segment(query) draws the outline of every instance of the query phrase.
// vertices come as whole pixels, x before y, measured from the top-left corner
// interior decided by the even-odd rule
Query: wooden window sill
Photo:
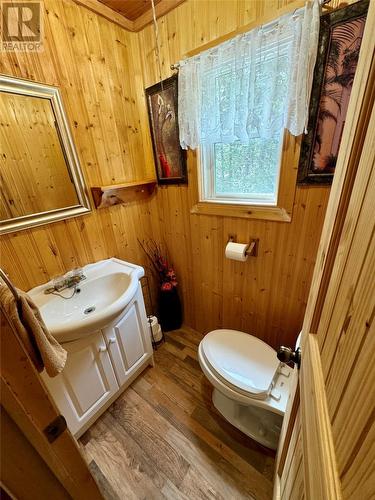
[[[265,220],[283,222],[291,222],[291,216],[286,209],[279,207],[256,206],[252,205],[244,205],[228,204],[205,202],[199,202],[191,208],[191,214],[198,214],[233,217],[243,218],[257,220]]]

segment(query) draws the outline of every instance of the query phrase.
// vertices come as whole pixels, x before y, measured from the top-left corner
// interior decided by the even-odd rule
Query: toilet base
[[[283,419],[281,415],[272,412],[255,406],[250,406],[242,405],[227,397],[215,388],[212,395],[213,403],[215,407],[228,422],[259,443],[271,449],[276,450],[278,445],[279,438]]]

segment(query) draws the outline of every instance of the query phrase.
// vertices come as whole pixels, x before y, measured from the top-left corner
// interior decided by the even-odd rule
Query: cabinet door
[[[68,353],[67,362],[63,372],[54,378],[49,378],[46,374],[43,378],[50,392],[61,412],[65,416],[70,430],[74,434],[99,410],[118,389],[118,385],[113,370],[105,341],[100,331],[87,337],[63,345]]]
[[[143,301],[135,300],[129,307],[124,316],[114,326],[107,328],[104,332],[118,382],[120,386],[124,384],[134,370],[139,366],[150,351],[148,347],[144,318],[147,322],[145,312],[142,316],[142,311]]]

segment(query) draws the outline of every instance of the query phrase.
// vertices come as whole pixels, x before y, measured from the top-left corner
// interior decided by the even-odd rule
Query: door
[[[4,500],[11,498],[41,500],[47,499],[60,500],[71,500],[71,497],[56,478],[43,460],[26,438],[23,433],[4,409],[5,408],[1,408],[1,423],[0,432],[1,444],[0,451],[2,487],[9,495],[5,495],[0,489],[0,497]],[[27,477],[25,477],[25,471],[27,471]]]
[[[104,338],[101,332],[97,332],[86,337],[63,345],[68,353],[67,362],[63,372],[53,379],[43,373],[43,379],[61,412],[66,419],[71,433],[76,434],[83,426],[118,390],[118,385],[114,374]]]
[[[336,170],[303,325],[301,370],[294,373],[294,384],[284,421],[277,458],[274,498],[291,499],[368,499],[375,497],[375,366],[374,362],[375,344],[374,310],[375,306],[375,120],[374,100],[375,88],[374,39],[375,21],[375,2],[370,2],[364,37]]]
[[[122,386],[126,382],[137,367],[152,350],[151,344],[148,331],[144,331],[147,323],[147,319],[142,296],[140,288],[135,297],[134,302],[129,305],[125,313],[117,323],[105,329],[104,333],[119,385]]]
[[[29,486],[29,496],[35,493],[34,498],[55,498],[63,497],[65,491],[67,496],[78,500],[83,499],[98,500],[102,497],[76,442],[67,428],[63,426],[52,439],[47,431],[56,421],[60,422],[59,413],[43,384],[41,379],[13,329],[6,315],[1,308],[0,312],[1,322],[0,348],[1,360],[0,366],[1,376],[1,409],[8,415],[15,434],[23,434],[13,439],[6,425],[1,425],[2,443],[2,452],[7,459],[7,468],[2,467],[2,486],[12,498],[21,498],[24,491],[23,486]],[[14,452],[26,453],[27,448],[28,457],[17,457]],[[53,483],[52,474],[61,485],[61,489]],[[38,454],[45,466],[37,459]],[[47,493],[49,486],[51,491]]]

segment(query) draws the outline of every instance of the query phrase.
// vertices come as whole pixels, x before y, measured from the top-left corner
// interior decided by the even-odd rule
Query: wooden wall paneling
[[[363,436],[363,440],[360,447],[352,451],[345,465],[341,470],[340,474],[343,495],[345,499],[360,498],[372,498],[374,494],[375,475],[374,470],[375,440],[375,434],[374,415],[372,415],[372,421],[368,422],[366,432]]]
[[[226,300],[223,300],[222,323],[229,326],[229,318],[232,318],[231,327],[236,329],[240,329],[242,310],[242,301],[247,299],[241,294],[249,292],[253,285],[252,278],[247,279],[244,287],[243,272],[244,266],[238,262],[227,260],[223,258],[223,273],[222,282],[226,284],[223,287],[223,294]],[[224,253],[229,234],[235,235],[238,242],[244,241],[243,238],[248,238],[248,235],[245,236],[239,220],[231,218],[226,218],[203,216],[209,219],[213,219],[218,224],[222,223],[223,228],[222,233],[222,239],[212,243],[219,245]],[[202,216],[195,216],[199,221]],[[252,267],[251,259],[248,267]],[[248,313],[251,306],[249,302],[249,306]],[[209,321],[208,317],[205,321]]]
[[[185,298],[184,303],[188,302],[188,307],[185,306],[185,323],[190,325],[194,328],[198,329],[198,318],[201,318],[199,299],[201,295],[201,282],[207,270],[201,267],[200,250],[200,236],[199,227],[201,220],[190,216],[190,208],[195,202],[197,192],[196,175],[196,152],[190,150],[187,155],[188,174],[189,180],[189,186],[185,193],[186,196],[184,201],[185,207],[183,214],[185,221],[185,225],[189,230],[189,234],[186,235],[186,241],[190,240],[191,256],[191,260],[189,268],[189,273],[181,278],[189,284],[185,285],[191,290],[189,297]]]
[[[303,327],[305,335],[302,344],[303,359],[300,372],[305,481],[306,495],[310,498],[370,498],[374,497],[375,473],[374,459],[375,447],[375,401],[372,396],[375,377],[373,354],[375,347],[374,311],[375,307],[375,284],[373,278],[375,266],[375,223],[373,207],[375,188],[375,148],[374,141],[375,119],[374,96],[374,39],[372,35],[375,23],[375,4],[371,4],[365,30],[363,47],[353,88],[353,94],[348,111],[348,125],[345,129],[326,219],[309,297],[309,304]]]
[[[292,11],[305,5],[303,0],[267,0],[251,3],[246,10],[246,3],[240,2],[236,3],[231,0],[229,2],[217,0],[218,10],[218,14],[216,17],[216,23],[221,15],[224,21],[233,20],[233,24],[233,28],[223,32],[219,33],[215,36],[209,36],[210,29],[206,24],[204,27],[204,32],[207,37],[200,35],[201,43],[198,43],[187,52],[186,56],[193,56],[220,43],[224,42],[240,34],[248,31],[260,25],[269,23],[274,19]],[[242,24],[234,24],[236,20],[242,19],[239,9],[243,12],[244,8],[247,12],[251,9],[252,13],[251,17],[253,21]],[[205,0],[207,6],[211,4],[210,0]],[[228,7],[228,11],[224,12],[222,7]],[[232,8],[229,7],[231,4]]]
[[[357,304],[363,301],[363,308],[359,307],[358,314],[353,314],[351,321],[353,326],[349,327],[345,332],[339,346],[342,359],[341,363],[335,360],[327,384],[327,394],[329,410],[332,422],[333,438],[335,443],[338,468],[346,499],[350,498],[354,491],[358,497],[370,498],[374,491],[375,471],[374,463],[375,443],[375,404],[373,396],[373,389],[375,382],[375,371],[373,367],[373,355],[375,347],[374,303],[375,287],[371,286],[369,291],[363,284],[366,275],[374,271],[375,259],[374,247],[375,243],[374,237],[372,241],[372,249],[363,270],[363,276],[357,286],[353,300],[353,304]],[[367,308],[367,314],[363,318],[363,312]],[[356,350],[357,336],[359,345]],[[361,329],[357,327],[363,325]]]
[[[275,343],[270,339],[280,337],[280,332],[274,331],[277,326],[276,319],[279,315],[279,311],[282,301],[282,297],[286,294],[285,283],[283,273],[286,259],[291,260],[289,244],[288,246],[289,227],[285,227],[278,224],[275,226],[271,223],[267,223],[266,233],[263,238],[263,242],[268,243],[268,248],[273,250],[269,253],[268,265],[263,267],[260,261],[260,276],[263,280],[254,291],[254,301],[255,311],[257,318],[256,325],[262,336],[268,342],[276,347]],[[261,310],[258,309],[258,296],[261,296]],[[294,243],[289,240],[290,244]]]
[[[277,298],[274,294],[274,302],[279,304],[276,325],[280,324],[284,315],[289,321],[284,324],[284,328],[290,328],[295,331],[300,329],[307,300],[306,290],[311,280],[320,233],[317,233],[317,222],[322,223],[329,194],[329,190],[297,189],[293,219],[291,225],[285,228],[288,233],[284,249],[280,247],[278,258],[281,263],[281,269],[279,281],[274,289],[275,294],[282,289],[282,297]]]
[[[297,193],[296,200],[297,200],[296,211],[296,221],[294,227],[294,234],[289,238],[294,240],[294,244],[296,249],[294,253],[286,255],[288,262],[288,272],[285,276],[285,279],[288,284],[284,293],[285,301],[281,308],[282,314],[286,314],[297,318],[295,325],[301,324],[311,280],[316,254],[316,249],[319,243],[319,233],[317,233],[317,221],[323,222],[329,195],[329,190],[300,189]],[[295,270],[296,264],[299,268],[296,274]],[[298,277],[297,273],[302,277],[302,280]]]
[[[303,498],[303,467],[302,444],[301,428],[300,413],[298,412],[290,442],[290,446],[288,452],[285,463],[285,472],[282,476],[280,483],[280,499],[289,500]]]
[[[320,339],[325,337],[327,328],[330,328],[330,335],[323,344],[322,353],[325,369],[325,376],[329,384],[335,377],[344,381],[351,377],[351,368],[355,363],[373,318],[368,318],[368,310],[375,310],[375,282],[369,287],[363,287],[363,281],[368,276],[373,274],[375,267],[375,257],[374,236],[372,232],[371,221],[373,216],[373,200],[369,196],[366,203],[360,205],[353,199],[353,217],[357,217],[356,213],[360,214],[356,227],[347,227],[345,234],[347,243],[351,242],[350,253],[348,254],[343,250],[340,254],[341,259],[334,268],[333,277],[339,277],[343,276],[345,269],[352,269],[339,282],[338,288],[328,290],[326,303],[319,326],[318,335]],[[362,184],[364,191],[375,192],[375,172],[373,167],[375,160],[375,143],[372,148],[372,158],[370,155],[366,158],[367,168],[362,170],[357,182]],[[331,387],[330,402],[334,415],[340,400],[339,393]],[[339,341],[342,349],[347,349],[351,360],[338,358],[336,345]],[[353,279],[359,269],[361,274],[361,280]],[[354,228],[356,232],[356,237],[352,239]],[[331,313],[328,320],[327,311]],[[374,124],[375,122],[375,107],[374,109]],[[370,139],[374,143],[374,138]],[[364,261],[364,265],[360,264]]]
[[[241,329],[257,335],[276,347],[281,343],[293,344],[301,327],[310,282],[330,187],[296,188],[293,221],[289,224],[260,221],[244,221],[231,217],[192,215],[189,210],[197,201],[196,155],[189,151],[189,187],[167,187],[159,190],[156,199],[162,219],[161,230],[179,275],[184,299],[185,320],[187,324],[202,331],[220,327]],[[192,50],[247,23],[254,22],[264,16],[277,16],[276,9],[285,7],[288,2],[282,1],[263,2],[214,0],[195,2],[187,1],[159,20],[159,30],[163,78],[170,76],[170,66]],[[224,250],[228,233],[236,233],[239,242],[252,236],[260,238],[260,254],[256,259],[250,258],[245,264],[224,260]],[[144,85],[149,86],[159,80],[155,54],[155,40],[152,26],[142,30],[138,35],[141,51]],[[178,249],[175,239],[179,239],[183,229],[191,232],[184,237],[190,243],[191,251]],[[171,212],[178,213],[182,221],[169,224]],[[297,169],[298,145],[297,149],[291,148],[290,153]]]
[[[141,63],[137,36],[127,32],[101,17],[69,0],[61,2],[45,1],[45,30],[44,51],[38,54],[26,53],[4,53],[0,63],[0,69],[2,73],[30,79],[58,86],[61,90],[71,129],[87,182],[89,186],[140,180],[155,176],[143,90]],[[145,265],[146,260],[138,245],[137,238],[150,237],[159,238],[159,224],[152,220],[148,203],[136,202],[118,209],[113,207],[78,218],[4,236],[1,241],[1,264],[20,288],[28,289],[70,269],[97,260],[114,256]],[[154,201],[150,201],[157,219],[157,207]]]
[[[142,66],[143,60],[140,51],[141,49],[138,36],[132,36],[130,39],[130,53],[132,56],[132,63],[133,69],[132,74],[129,75],[133,84],[133,91],[136,98],[133,104],[134,108],[137,112],[138,118],[136,125],[139,128],[142,139],[142,143],[140,144],[141,150],[138,150],[138,159],[136,156],[135,161],[139,163],[139,157],[143,158],[143,166],[142,179],[156,178],[156,173],[149,129],[149,121],[145,95],[144,90],[143,70]],[[123,71],[127,71],[125,67]]]
[[[255,0],[226,0],[224,5],[228,10],[228,15],[223,17],[226,21],[230,20],[235,20],[234,11],[237,10],[237,24],[231,29],[221,31],[220,26],[218,35],[205,38],[204,36],[200,36],[202,43],[197,45],[186,53],[187,57],[193,56],[204,50],[208,49],[226,41],[238,35],[246,32],[260,25],[266,24],[270,22],[274,19],[304,6],[304,0],[266,0],[253,2]],[[323,10],[330,11],[339,8],[343,1],[341,0],[331,0],[327,6],[323,6]],[[200,5],[202,14],[206,8],[209,4],[210,12],[214,12],[215,8],[214,0],[208,0]],[[220,16],[218,15],[209,26],[211,28],[217,24],[219,24]],[[343,5],[354,3],[359,0],[349,0]],[[223,14],[223,8],[221,5],[217,12]],[[210,29],[206,28],[205,33],[210,33]],[[216,0],[216,3],[220,5],[220,0]]]
[[[200,266],[199,270],[200,286],[198,290],[198,297],[204,297],[204,301],[198,298],[195,302],[195,311],[197,311],[197,316],[196,323],[199,330],[205,332],[218,327],[222,326],[223,283],[223,258],[222,254],[223,250],[222,244],[223,220],[217,217],[203,216],[197,221],[199,240],[199,252]],[[202,255],[206,256],[202,261]],[[208,261],[210,267],[207,266]]]
[[[241,0],[238,2],[237,13],[237,26],[241,26],[246,25],[256,20],[255,19],[260,17],[259,9],[263,9],[263,2],[257,2],[255,3],[251,0]]]
[[[326,218],[323,228],[321,241],[327,243],[326,247],[318,248],[321,259],[319,266],[316,266],[312,284],[319,283],[319,286],[313,286],[311,290],[314,294],[309,301],[305,319],[310,323],[306,327],[307,331],[316,333],[322,310],[331,273],[336,260],[337,247],[341,236],[342,227],[356,174],[365,135],[373,104],[374,88],[374,55],[373,38],[365,36],[368,29],[372,29],[373,21],[373,13],[370,8],[367,18],[364,35],[364,43],[362,44],[359,58],[360,70],[356,72],[355,79],[358,83],[358,91],[351,95],[346,120],[350,120],[355,124],[351,127],[346,127],[343,132],[342,143],[347,145],[340,150],[338,159],[343,158],[342,163],[346,168],[337,169],[333,181],[333,187],[340,186],[334,189],[328,203],[328,213],[334,213],[338,212],[338,216],[334,218]],[[314,316],[310,313],[314,310]]]
[[[94,15],[90,14],[88,23],[81,23],[79,19],[74,16],[74,9],[72,5],[67,11],[69,26],[73,27],[75,33],[72,42],[74,53],[80,52],[85,44],[84,33],[88,34],[87,41],[88,45],[86,54],[91,54],[82,61],[82,74],[83,86],[89,99],[83,97],[89,114],[89,122],[85,125],[99,150],[99,163],[100,175],[103,184],[117,183],[132,179],[133,167],[131,160],[131,145],[129,141],[129,132],[125,125],[129,124],[128,114],[125,103],[128,96],[123,95],[121,100],[113,82],[120,82],[115,54],[123,51],[120,43],[114,50],[116,31],[122,32],[116,29],[109,23],[97,23]],[[117,108],[123,116],[122,120],[116,120],[115,115]],[[128,66],[125,52],[121,53],[124,65]],[[93,82],[97,83],[92,89]],[[124,80],[124,86],[128,83]],[[127,144],[127,149],[123,145]]]
[[[351,498],[354,494],[359,497],[370,498],[374,491],[375,471],[373,460],[375,449],[375,402],[372,396],[375,382],[375,371],[373,367],[373,355],[375,347],[375,325],[374,321],[375,301],[375,280],[369,281],[369,276],[373,276],[375,267],[375,227],[373,205],[375,186],[375,148],[374,141],[375,119],[375,108],[372,101],[372,113],[368,128],[354,185],[355,194],[349,201],[347,221],[344,226],[339,248],[332,275],[332,281],[328,287],[317,335],[322,351],[328,406],[336,451],[338,468],[345,498]]]
[[[295,220],[290,224],[240,220],[233,218],[189,214],[197,198],[196,154],[188,152],[189,185],[159,188],[157,194],[148,201],[105,209],[76,219],[5,236],[1,242],[3,266],[18,286],[28,289],[73,267],[114,255],[142,264],[148,264],[137,242],[137,237],[165,240],[178,275],[187,324],[204,331],[221,326],[239,328],[259,336],[276,346],[280,343],[293,343],[300,327],[329,188],[323,187],[296,190]],[[5,54],[0,63],[2,72],[60,86],[77,149],[89,186],[140,180],[154,176],[154,165],[143,89],[159,80],[155,56],[155,42],[152,25],[137,34],[130,33],[70,0],[57,3],[46,0],[45,51],[39,54]],[[254,2],[242,0],[220,1],[185,2],[159,20],[163,78],[170,76],[169,66],[190,50],[239,26],[263,16],[286,2]],[[239,238],[260,237],[260,256],[243,264],[224,260],[224,251],[228,232],[237,234]]]
[[[82,35],[91,27],[91,36],[87,37],[88,45],[85,57],[82,61],[85,65],[82,74],[85,94],[88,96],[86,100],[90,120],[85,127],[92,133],[96,145],[100,146],[101,157],[99,166],[101,175],[102,184],[120,183],[124,181],[139,180],[135,177],[143,178],[144,163],[140,161],[139,153],[142,152],[142,142],[137,126],[139,121],[134,93],[133,73],[129,54],[131,50],[130,35],[119,28],[114,29],[112,24],[104,22],[98,23],[97,16],[91,13],[88,17],[90,22],[77,27],[77,32]],[[77,41],[77,52],[81,46],[81,41]]]
[[[194,48],[201,45],[212,38],[217,38],[216,18],[217,20],[217,4],[216,0],[211,4],[208,0],[204,0],[200,3],[199,10],[199,16],[195,16],[197,11],[193,2],[191,2],[192,12],[192,16],[194,20],[193,38]],[[233,11],[232,14],[233,17]]]
[[[169,27],[170,17],[174,22],[173,29],[167,31],[172,35],[172,39],[169,43],[169,49],[174,50],[173,54],[174,58],[171,64],[177,61],[179,57],[187,52],[194,43],[195,28],[194,27],[196,21],[194,17],[194,7],[192,1],[187,1],[169,14],[166,18]],[[181,27],[185,24],[194,28],[185,31],[182,35],[181,31]],[[146,34],[150,30],[144,29],[140,34]]]
[[[348,224],[344,229],[345,239],[342,244],[342,249],[335,261],[333,275],[336,279],[334,289],[332,286],[328,289],[318,329],[319,339],[323,350],[326,363],[326,376],[329,377],[336,354],[336,341],[346,338],[342,335],[351,327],[353,317],[365,311],[365,304],[356,295],[356,289],[359,285],[355,280],[355,272],[359,270],[362,262],[371,250],[369,243],[373,237],[372,232],[368,230],[373,212],[373,201],[369,196],[365,205],[359,196],[374,189],[375,183],[375,173],[373,167],[375,160],[375,140],[373,132],[375,128],[375,108],[373,108],[372,119],[369,125],[364,146],[367,146],[370,153],[366,155],[362,154],[355,183],[359,192],[356,199],[352,198],[348,209],[353,216],[358,219],[356,226]],[[359,332],[353,337],[347,337],[349,341],[353,342],[352,348],[359,349],[361,336]],[[340,279],[348,265],[353,271],[344,279]],[[367,328],[367,323],[362,317],[360,323],[362,328]],[[340,289],[347,289],[351,292],[339,296]],[[352,238],[355,230],[359,230],[360,237]],[[326,338],[328,327],[333,334]],[[374,268],[370,266],[367,271],[371,274]],[[348,254],[348,243],[353,242]]]
[[[249,222],[236,219],[224,218],[223,240],[219,243],[223,249],[229,233],[236,233],[238,241],[246,241],[252,236],[260,239],[258,258],[249,257],[246,263],[242,263],[223,259],[223,297],[223,324],[230,324],[235,328],[257,332],[268,342],[276,347],[281,335],[287,338],[289,329],[297,333],[302,320],[306,297],[305,288],[311,279],[312,269],[319,237],[316,231],[316,221],[324,217],[324,209],[328,196],[328,191],[310,190],[298,190],[294,212],[294,218],[291,224],[257,221]],[[306,207],[309,203],[314,208],[306,212]],[[294,337],[289,337],[292,342]]]
[[[39,267],[43,273],[43,278],[48,278],[49,273],[57,275],[63,272],[65,265],[70,265],[75,267],[79,265],[79,261],[75,258],[74,249],[76,245],[79,245],[79,241],[75,241],[75,237],[71,238],[68,228],[74,224],[66,222],[58,225],[55,230],[39,228],[35,232],[28,231],[25,235],[21,232],[15,237],[13,248],[18,253],[18,245],[24,246],[26,241],[30,245],[32,249],[30,253],[25,255],[23,263],[23,268],[34,260],[34,265]]]
[[[206,332],[214,328],[220,328],[222,324],[223,286],[223,244],[225,237],[223,233],[224,218],[203,216],[199,217],[191,216],[190,209],[197,202],[198,190],[198,184],[196,164],[197,160],[197,153],[188,151],[189,177],[189,187],[186,192],[184,216],[187,228],[190,222],[190,238],[193,250],[191,274],[187,276],[195,293],[191,308],[194,314],[194,325],[199,331]],[[205,256],[203,261],[201,257],[202,251]],[[210,268],[206,265],[210,261]],[[201,300],[202,295],[206,300]]]

